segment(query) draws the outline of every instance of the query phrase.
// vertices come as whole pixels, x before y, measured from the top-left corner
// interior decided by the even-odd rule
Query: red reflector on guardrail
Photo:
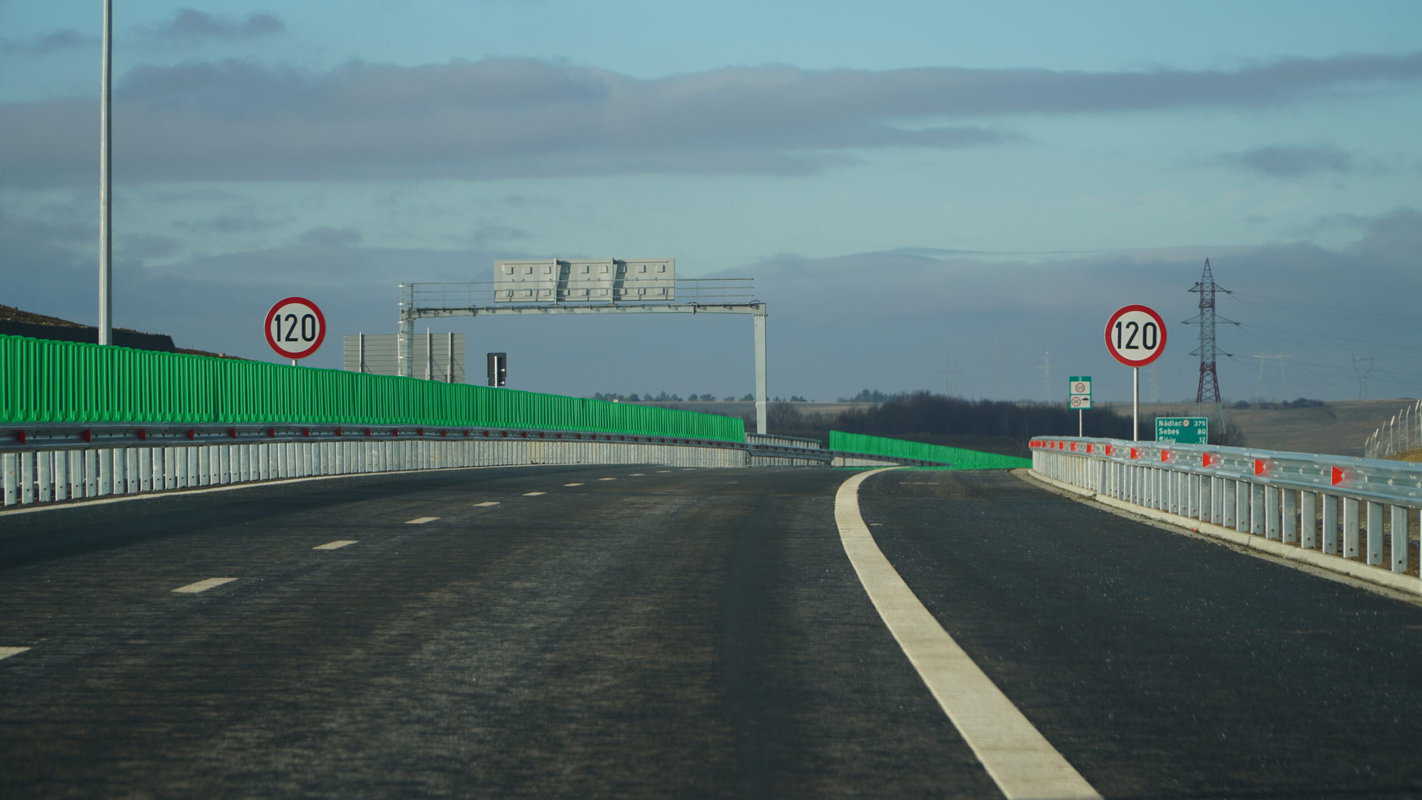
[[[1094,453],[1094,445],[1090,443],[1086,444],[1086,452],[1089,454]]]
[[[14,434],[14,438],[21,444],[27,443],[28,436],[25,431],[16,431]]]
[[[1105,455],[1109,456],[1113,455],[1115,449],[1113,445],[1104,445],[1104,451]]]
[[[1253,465],[1253,473],[1257,476],[1267,476],[1270,470],[1270,465],[1268,460],[1255,458]]]
[[[1137,448],[1130,448],[1129,455],[1131,459],[1139,459],[1140,453]]]
[[[1074,452],[1077,450],[1077,444],[1076,442],[1072,442],[1071,444],[1070,442],[1070,450]]]
[[[1201,463],[1202,467],[1210,467],[1218,463],[1218,458],[1215,454],[1205,453],[1201,457]]]
[[[1346,481],[1348,478],[1346,471],[1336,466],[1331,468],[1330,481],[1331,485],[1339,485]]]
[[[1167,462],[1171,461],[1172,457],[1171,451],[1167,450],[1161,450],[1160,453],[1160,458],[1161,462]]]
[[[86,442],[92,442],[93,438],[93,431],[85,429],[87,430],[82,431],[80,435],[81,439]]]

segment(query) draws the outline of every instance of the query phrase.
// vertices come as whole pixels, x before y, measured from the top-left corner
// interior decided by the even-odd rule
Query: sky
[[[325,346],[304,365],[337,369],[343,335],[394,331],[399,282],[489,282],[495,259],[673,257],[681,278],[747,277],[768,308],[770,394],[830,401],[869,388],[890,392],[925,389],[974,398],[1065,402],[1068,376],[1093,375],[1098,399],[1129,399],[1131,372],[1108,356],[1101,332],[1114,309],[1134,302],[1158,309],[1168,326],[1166,353],[1141,375],[1145,400],[1192,400],[1199,374],[1196,282],[1207,257],[1219,282],[1218,371],[1225,400],[1422,396],[1417,297],[1422,296],[1422,10],[1414,1],[1098,2],[568,2],[549,0],[143,3],[114,0],[114,324],[173,336],[179,345],[274,361],[260,324],[273,301],[296,294],[320,303],[330,327]],[[0,303],[93,324],[97,320],[99,3],[0,2]],[[742,395],[753,389],[752,324],[744,317],[633,315],[422,320],[418,330],[463,333],[476,380],[486,351],[509,352],[509,385],[536,391]]]

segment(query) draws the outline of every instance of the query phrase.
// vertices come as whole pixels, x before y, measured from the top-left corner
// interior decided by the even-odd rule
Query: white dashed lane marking
[[[501,503],[498,501],[484,501],[477,503],[473,504],[474,507],[491,507],[499,505]]]
[[[596,480],[601,481],[613,481],[618,480],[614,477],[601,477]]]
[[[646,475],[643,473],[633,473],[629,476],[634,477],[641,477]]]
[[[173,589],[172,593],[194,594],[204,592],[211,589],[237,580],[237,578],[229,577],[216,577],[207,579]]]
[[[0,648],[0,661],[27,651],[31,649],[30,647],[18,647],[4,646]]]
[[[409,520],[404,524],[415,525],[425,524],[440,519],[439,517],[420,517]]]
[[[546,494],[546,492],[540,491],[531,491],[523,494],[522,496],[528,497],[532,497],[539,496]]]
[[[334,550],[346,547],[358,542],[355,540],[337,540],[316,546],[312,549],[317,550]]]
[[[566,483],[562,486],[569,487],[577,487],[585,485],[580,482],[573,482],[571,483]]]

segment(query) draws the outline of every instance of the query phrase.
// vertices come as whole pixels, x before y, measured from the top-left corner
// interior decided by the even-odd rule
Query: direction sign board
[[[276,353],[284,358],[299,359],[312,355],[321,345],[327,332],[324,316],[315,302],[299,297],[288,297],[276,302],[267,312],[264,324],[264,330],[267,342]]]
[[[1135,367],[1145,366],[1156,360],[1164,351],[1166,342],[1166,327],[1160,315],[1152,309],[1143,305],[1134,304],[1122,307],[1113,313],[1106,324],[1105,339],[1108,352],[1117,360],[1126,366]]]
[[[1092,409],[1092,378],[1088,376],[1070,376],[1069,381],[1069,408],[1074,409]]]
[[[1155,422],[1155,440],[1159,442],[1171,442],[1179,444],[1208,444],[1208,417],[1156,417]]]

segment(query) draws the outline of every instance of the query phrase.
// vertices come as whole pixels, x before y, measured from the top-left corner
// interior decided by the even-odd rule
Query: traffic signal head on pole
[[[506,385],[507,373],[507,354],[502,352],[488,353],[486,357],[487,361],[487,371],[488,385],[492,387],[501,387]]]

